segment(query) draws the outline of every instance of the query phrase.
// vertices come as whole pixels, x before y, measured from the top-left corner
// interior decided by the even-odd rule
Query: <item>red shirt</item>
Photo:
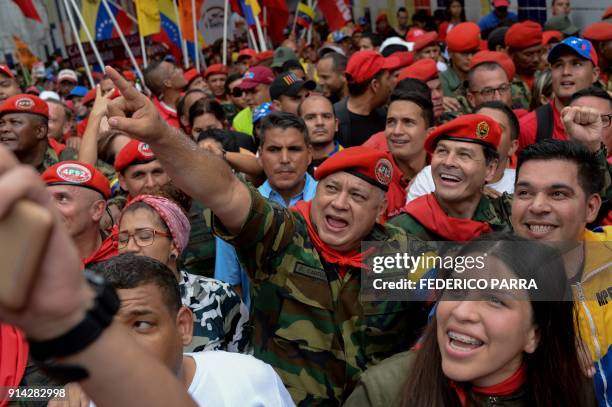
[[[163,119],[170,125],[176,128],[180,128],[180,123],[176,111],[167,107],[166,105],[162,103],[155,97],[153,100],[155,106],[160,113]]]
[[[536,112],[533,111],[520,118],[519,123],[520,123],[519,146],[518,150],[519,152],[527,146],[536,142],[537,128],[537,121]],[[552,138],[558,140],[568,140],[566,132],[561,119],[560,114],[555,105],[554,100],[551,101],[553,116],[553,133]]]

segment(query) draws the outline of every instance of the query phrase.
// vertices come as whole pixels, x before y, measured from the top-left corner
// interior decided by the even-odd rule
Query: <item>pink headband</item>
[[[124,211],[133,204],[141,201],[152,207],[158,214],[166,224],[172,236],[173,241],[177,247],[178,251],[182,253],[188,243],[191,226],[186,216],[177,204],[163,197],[148,195],[140,195],[129,202]]]

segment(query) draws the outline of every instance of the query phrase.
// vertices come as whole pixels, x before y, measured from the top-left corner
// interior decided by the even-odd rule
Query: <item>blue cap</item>
[[[264,118],[272,112],[272,102],[265,102],[255,108],[253,112],[253,124],[257,123],[260,119]]]
[[[562,52],[568,50],[572,51],[584,59],[589,60],[596,66],[598,63],[597,55],[591,42],[585,39],[574,37],[567,37],[560,43],[554,46],[549,53],[547,59],[550,64],[557,60]]]
[[[88,91],[88,90],[86,87],[82,86],[77,86],[73,88],[69,94],[68,97],[84,97]]]
[[[342,42],[344,39],[348,38],[348,34],[346,32],[342,31],[335,31],[331,33],[331,38],[333,42],[338,43]]]

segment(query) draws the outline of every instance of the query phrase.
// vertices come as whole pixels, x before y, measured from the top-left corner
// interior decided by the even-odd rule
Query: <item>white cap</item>
[[[44,90],[46,91],[42,91],[39,96],[40,98],[41,99],[45,101],[52,100],[61,101],[59,94],[53,91]]]
[[[381,44],[379,48],[379,52],[382,53],[386,47],[390,46],[391,45],[399,45],[405,47],[407,51],[412,51],[413,45],[412,43],[409,43],[396,36],[397,37],[391,37],[387,39]]]
[[[60,82],[66,80],[74,82],[74,83],[78,83],[78,79],[77,75],[75,71],[70,69],[64,69],[59,72],[57,79],[57,82]]]

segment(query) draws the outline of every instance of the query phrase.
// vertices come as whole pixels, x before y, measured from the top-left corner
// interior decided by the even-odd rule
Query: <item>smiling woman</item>
[[[506,234],[492,234],[466,244],[456,255],[486,254],[487,277],[521,278],[535,280],[539,290],[460,290],[444,291],[438,301],[435,313],[416,351],[404,352],[384,361],[363,374],[359,385],[344,406],[433,406],[437,407],[486,405],[515,406],[596,406],[592,383],[582,372],[576,346],[577,334],[574,329],[573,303],[567,299],[567,285],[564,276],[564,267],[556,251],[550,247]]]

